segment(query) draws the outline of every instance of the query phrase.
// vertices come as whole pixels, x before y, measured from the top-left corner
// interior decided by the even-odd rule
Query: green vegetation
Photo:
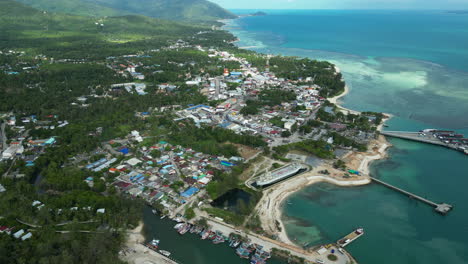
[[[281,120],[283,118],[279,117],[275,117],[273,118],[272,118],[268,121],[272,124],[276,126],[281,128],[283,127],[285,122]]]
[[[59,12],[77,15],[98,17],[109,16],[118,16],[134,14],[173,20],[186,20],[213,21],[220,19],[233,18],[236,17],[228,11],[211,2],[203,0],[138,0],[134,1],[114,0],[16,0],[36,8],[52,12]]]
[[[111,56],[122,55],[149,49],[155,49],[166,44],[168,40],[177,40],[182,36],[187,37],[207,28],[204,27],[167,21],[135,15],[131,15],[120,17],[109,17],[98,20],[94,18],[43,12],[13,1],[0,1],[0,30],[2,34],[0,41],[0,49],[20,48],[34,50],[36,54],[43,54],[56,59],[62,58],[73,59],[101,59]]]
[[[300,142],[274,147],[273,150],[276,154],[282,156],[293,150],[302,151],[306,153],[314,155],[320,158],[330,159],[335,157],[332,150],[331,146],[324,141],[305,140]]]
[[[190,207],[186,209],[185,212],[185,218],[189,220],[193,219],[196,215],[193,208],[191,207]]]
[[[253,147],[264,147],[267,145],[260,136],[242,135],[238,135],[232,131],[216,127],[206,127],[198,128],[194,125],[190,123],[180,123],[172,129],[173,133],[168,136],[168,141],[174,144],[192,148],[198,151],[209,154],[218,155],[223,155],[227,157],[236,156],[240,156],[236,147],[228,142],[240,144]]]
[[[329,136],[333,138],[333,141],[335,145],[343,146],[344,147],[350,147],[358,149],[360,151],[367,151],[367,145],[358,143],[355,141],[339,134],[335,132],[331,132],[330,134],[329,132]]]
[[[332,254],[330,254],[326,257],[331,261],[336,261],[338,259],[336,255]]]

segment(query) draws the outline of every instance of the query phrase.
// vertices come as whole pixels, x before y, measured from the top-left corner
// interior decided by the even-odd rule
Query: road
[[[0,127],[0,139],[2,143],[2,151],[5,151],[6,150],[8,146],[7,145],[7,137],[5,131],[5,129],[6,123],[4,122],[3,121]]]
[[[265,250],[270,251],[274,248],[289,251],[293,255],[303,258],[310,262],[306,263],[316,263],[317,258],[327,264],[345,264],[350,262],[350,259],[347,254],[343,254],[339,252],[336,246],[330,246],[325,253],[321,254],[314,250],[305,250],[296,246],[287,244],[256,234],[243,230],[236,229],[236,228],[228,224],[210,219],[211,218],[206,218],[207,222],[211,226],[213,230],[221,231],[224,235],[228,235],[232,233],[238,234],[249,239],[251,243],[255,243],[263,246]],[[331,261],[327,259],[327,255],[331,253],[331,250],[335,250],[336,254],[335,255],[338,259],[335,261]]]

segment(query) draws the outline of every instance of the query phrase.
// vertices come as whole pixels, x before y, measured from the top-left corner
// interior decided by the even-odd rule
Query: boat
[[[216,238],[216,233],[211,231],[209,235],[208,234],[208,239],[212,240]]]
[[[167,215],[163,215],[159,218],[162,219],[166,218]]]
[[[206,239],[210,236],[211,232],[210,230],[205,230],[201,235],[201,239],[205,240]]]
[[[168,257],[172,254],[168,251],[163,250],[159,250],[159,254],[160,253],[165,256]]]
[[[241,242],[242,241],[238,240],[234,242],[233,247],[236,248],[238,247]]]
[[[179,223],[175,225],[174,228],[174,229],[178,229],[177,230],[181,228],[184,224],[185,223]]]
[[[152,211],[153,214],[157,214],[157,212],[154,208]]]
[[[363,228],[359,228],[354,232],[358,235],[362,235],[364,233],[364,229]]]
[[[189,224],[184,224],[178,231],[180,235],[184,235],[188,230],[189,232],[190,226]]]
[[[191,228],[189,230],[190,233],[195,233],[197,227],[195,225],[191,226]]]
[[[240,257],[245,259],[249,259],[250,252],[245,248],[242,246],[244,243],[238,248],[236,250],[236,254]]]
[[[153,239],[153,240],[146,244],[148,248],[155,250],[157,250],[160,242],[160,240]]]
[[[218,244],[226,242],[225,241],[224,237],[220,236],[216,236],[214,240],[213,241],[214,244]]]

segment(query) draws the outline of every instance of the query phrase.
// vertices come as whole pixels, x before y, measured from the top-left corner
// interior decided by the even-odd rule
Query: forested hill
[[[185,36],[190,36],[204,29],[204,27],[147,17],[139,15],[130,15],[119,17],[111,17],[99,19],[90,17],[44,12],[14,1],[0,0],[0,29],[2,33],[0,39],[0,49],[22,48],[33,49],[36,53],[40,53],[57,58],[92,58],[96,56],[101,57],[126,53],[158,47],[162,45],[166,45],[168,40],[176,40]]]
[[[15,0],[33,7],[51,12],[59,12],[78,15],[98,17],[109,16],[116,16],[132,14],[137,14],[151,17],[174,20],[208,21],[212,21],[220,19],[233,18],[235,15],[215,4],[206,0],[135,0],[131,1],[125,0]]]

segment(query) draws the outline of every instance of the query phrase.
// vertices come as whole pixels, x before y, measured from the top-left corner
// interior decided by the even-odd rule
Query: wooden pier
[[[378,179],[371,177],[371,180],[384,186],[388,188],[392,189],[401,193],[408,196],[409,197],[418,200],[431,206],[434,207],[434,208],[436,212],[444,215],[448,213],[453,207],[452,205],[444,203],[439,204],[422,197],[419,196],[404,190],[382,181]]]

